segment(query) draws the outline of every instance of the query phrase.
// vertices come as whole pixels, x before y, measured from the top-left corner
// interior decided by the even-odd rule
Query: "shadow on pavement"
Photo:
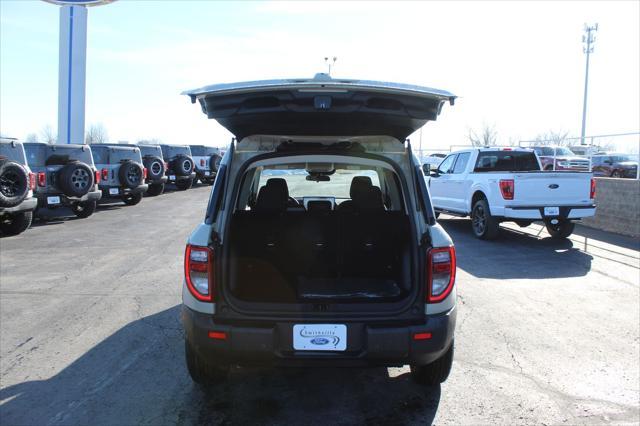
[[[478,278],[505,279],[539,279],[577,277],[584,276],[590,271],[593,257],[575,247],[573,242],[567,239],[557,240],[550,238],[538,238],[532,235],[509,230],[502,227],[498,239],[491,241],[480,240],[473,236],[470,221],[466,219],[441,219],[437,221],[442,225],[452,238],[456,247],[457,259],[457,267]]]
[[[227,382],[216,386],[206,393],[191,382],[185,367],[183,335],[179,317],[179,306],[138,319],[128,324],[89,350],[65,368],[47,379],[27,381],[0,389],[0,424],[186,424],[257,423],[347,424],[352,423],[385,424],[432,423],[440,401],[441,387],[427,388],[414,384],[406,373],[390,378],[386,368],[364,369],[264,369],[235,368]],[[46,377],[50,367],[43,364],[38,370]]]

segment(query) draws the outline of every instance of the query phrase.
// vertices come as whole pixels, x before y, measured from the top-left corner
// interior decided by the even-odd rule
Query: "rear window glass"
[[[166,159],[171,159],[176,156],[180,154],[184,155],[191,156],[191,149],[187,146],[179,146],[163,145],[161,146],[163,157]]]
[[[141,153],[142,157],[149,156],[157,156],[162,158],[162,151],[160,147],[161,146],[139,146]]]
[[[216,154],[218,154],[218,149],[214,147],[202,146],[190,146],[192,156],[208,156]]]
[[[534,152],[522,151],[486,151],[479,154],[474,171],[479,172],[506,171],[530,171],[541,170]]]
[[[136,148],[107,147],[95,146],[93,148],[93,156],[95,164],[112,164],[119,163],[124,160],[130,160],[140,162],[141,160],[141,156],[139,150]]]
[[[43,144],[26,144],[24,147],[27,158],[27,162],[30,167],[45,167],[46,158],[47,146]]]

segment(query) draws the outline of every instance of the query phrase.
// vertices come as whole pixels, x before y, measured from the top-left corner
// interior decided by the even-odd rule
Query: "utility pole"
[[[589,69],[589,62],[590,54],[593,53],[593,45],[596,39],[594,34],[598,29],[598,23],[590,26],[585,23],[584,31],[585,33],[582,39],[584,45],[583,47],[583,51],[586,55],[586,62],[585,79],[583,103],[582,125],[581,134],[581,144],[586,145],[585,137],[586,127],[587,100]]]

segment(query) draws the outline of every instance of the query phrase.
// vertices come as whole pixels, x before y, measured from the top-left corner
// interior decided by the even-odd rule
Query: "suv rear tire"
[[[141,193],[128,193],[130,194],[125,194],[122,199],[125,204],[130,206],[135,205],[137,205],[142,200],[143,194]]]
[[[10,215],[8,220],[4,219],[0,220],[0,232],[5,235],[9,236],[13,235],[17,235],[23,232],[31,226],[33,215],[32,211],[16,213]]]
[[[546,222],[546,228],[551,237],[555,239],[559,239],[568,238],[573,232],[575,227],[575,223],[567,220],[561,220],[555,225],[550,222]]]
[[[451,345],[445,354],[440,358],[430,364],[423,366],[410,366],[412,379],[416,382],[423,385],[433,386],[445,382],[449,375],[452,368],[454,349],[454,344],[452,341]]]
[[[187,339],[185,339],[185,356],[187,368],[190,376],[193,381],[201,386],[206,387],[226,380],[229,372],[229,366],[215,366],[197,354]]]
[[[92,215],[95,211],[97,207],[97,201],[93,200],[83,201],[71,204],[71,209],[75,215],[79,218],[86,218]]]
[[[11,161],[5,161],[0,164],[0,207],[14,207],[21,203],[27,197],[29,190],[29,177],[27,171],[18,163]]]
[[[173,170],[177,176],[189,176],[194,170],[194,162],[192,158],[188,156],[180,154],[175,157],[172,162]]]
[[[164,183],[161,183],[157,184],[150,184],[147,191],[146,190],[146,195],[150,196],[154,196],[161,195],[164,191]]]
[[[492,216],[486,199],[482,198],[475,203],[471,212],[472,228],[474,235],[478,238],[486,240],[493,240],[499,235],[499,222]]]
[[[118,176],[121,184],[128,188],[135,188],[143,183],[143,167],[138,163],[131,161],[127,160],[122,162],[118,171]]]

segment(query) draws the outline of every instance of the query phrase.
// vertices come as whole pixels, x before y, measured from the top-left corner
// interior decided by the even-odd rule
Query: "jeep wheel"
[[[151,196],[156,196],[162,194],[164,191],[164,183],[161,183],[157,184],[150,184],[147,191],[146,190],[146,195]]]
[[[187,368],[191,379],[196,383],[202,386],[209,386],[223,381],[227,378],[229,371],[228,366],[215,366],[197,354],[187,339],[185,339],[185,356]]]
[[[141,193],[128,193],[130,194],[125,194],[122,199],[125,204],[130,206],[138,204],[142,199],[143,194]]]
[[[486,199],[480,199],[475,204],[471,212],[472,227],[474,234],[477,238],[488,240],[494,239],[498,236],[499,230],[499,223],[491,214]]]
[[[180,154],[176,156],[172,162],[172,168],[177,176],[189,176],[194,170],[194,163],[192,158],[188,156]]]
[[[443,356],[430,364],[423,366],[410,366],[411,374],[414,381],[422,385],[433,386],[445,382],[449,375],[452,368],[454,349],[454,343],[452,342],[451,346]]]
[[[149,180],[159,180],[164,174],[164,161],[159,157],[155,156],[153,157],[149,157],[145,158],[143,162],[145,167],[147,168],[148,176]]]
[[[95,211],[97,207],[97,201],[93,200],[83,201],[71,204],[71,209],[75,215],[79,218],[86,218],[92,215]]]
[[[29,177],[25,169],[18,163],[11,161],[4,161],[0,166],[0,207],[14,207],[21,203],[26,197],[29,191]]]
[[[32,210],[27,212],[23,212],[10,214],[8,217],[0,220],[0,232],[5,235],[17,235],[23,232],[30,227],[33,218],[33,214]]]
[[[546,228],[551,237],[555,239],[561,239],[569,237],[573,232],[575,227],[575,223],[567,220],[560,220],[557,224],[553,224],[550,222],[546,222]]]
[[[118,173],[118,176],[121,184],[128,188],[135,188],[143,183],[143,166],[136,162],[126,160],[121,163]]]
[[[193,183],[193,179],[186,179],[182,180],[179,180],[175,182],[176,188],[179,190],[183,191],[188,189],[192,187]]]
[[[73,162],[67,164],[57,172],[58,185],[67,196],[80,197],[88,193],[94,185],[94,171],[86,164],[79,162]]]

